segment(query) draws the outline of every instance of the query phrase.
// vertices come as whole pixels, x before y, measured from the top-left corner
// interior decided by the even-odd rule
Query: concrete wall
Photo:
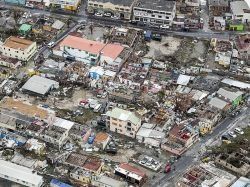
[[[104,3],[93,1],[89,0],[91,1],[88,1],[88,12],[93,13],[98,11],[99,12],[111,12],[121,18],[125,17],[123,18],[125,19],[130,19],[132,10],[132,4],[131,7],[118,5],[115,5],[109,2],[105,3]]]
[[[10,48],[5,46],[1,46],[0,49],[0,50],[4,56],[5,56],[18,59],[23,61],[27,61],[36,53],[37,49],[37,47],[36,42],[33,42],[28,48],[23,51],[21,50]]]
[[[133,21],[138,21],[146,23],[159,24],[166,24],[170,26],[172,25],[174,17],[175,17],[176,11],[176,6],[174,6],[173,10],[169,12],[163,11],[151,10],[149,10],[153,12],[151,13],[150,13],[143,9],[138,7],[134,7],[133,12]],[[159,12],[164,12],[164,14],[162,13]]]

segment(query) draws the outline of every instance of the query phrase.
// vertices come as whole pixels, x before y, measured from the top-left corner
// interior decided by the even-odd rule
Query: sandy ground
[[[83,37],[84,37],[91,40],[99,41],[103,40],[103,34],[109,31],[107,30],[109,29],[102,27],[95,27],[94,25],[93,30],[93,34],[91,34],[89,27],[90,26],[86,26],[84,30],[83,31]]]
[[[205,51],[206,53],[207,48],[204,43],[203,41],[197,41],[199,42],[195,43],[192,54],[191,53],[191,58],[197,58],[202,57],[200,58],[204,57]]]
[[[150,48],[148,54],[146,54],[146,57],[156,58],[159,55],[171,55],[175,53],[178,49],[180,45],[182,39],[177,38],[173,37],[163,37],[162,40],[162,42],[153,41],[153,40],[147,44]]]
[[[86,99],[94,97],[93,96],[90,92],[83,89],[81,89],[77,88],[76,90],[75,88],[72,98],[66,98],[63,100],[58,100],[55,102],[55,106],[57,106],[57,108],[62,109],[72,109],[78,105],[81,100]],[[51,98],[47,100],[47,104],[51,103],[52,101],[52,97],[49,97]]]

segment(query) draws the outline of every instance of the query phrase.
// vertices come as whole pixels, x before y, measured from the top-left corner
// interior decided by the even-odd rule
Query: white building
[[[92,185],[99,187],[128,187],[128,186],[127,182],[123,181],[119,181],[110,177],[103,175],[99,175],[101,176],[94,176],[94,180],[92,180]]]
[[[49,1],[51,6],[57,8],[59,8],[72,11],[76,11],[81,2],[80,0],[51,0]]]
[[[233,16],[233,20],[237,20],[243,23],[243,24],[250,23],[250,0],[247,0],[243,1],[234,1],[230,3],[231,13],[232,11]]]
[[[107,114],[108,118],[107,119],[107,123],[109,126],[111,131],[128,136],[134,138],[135,138],[137,132],[141,126],[141,117],[138,115],[136,113],[121,109],[116,107],[117,108],[112,109],[112,111],[108,111]]]
[[[152,1],[146,0],[148,1],[140,0],[138,1],[137,1],[133,9],[133,16],[132,20],[137,22],[141,22],[149,24],[154,24],[158,25],[165,24],[169,26],[171,26],[176,13],[176,2],[174,1],[156,0]]]
[[[50,121],[51,124],[48,129],[47,129],[42,133],[39,135],[42,140],[48,143],[52,144],[60,149],[63,146],[67,139],[69,134],[70,129],[71,129],[74,124],[75,123],[61,118],[56,117]]]
[[[69,35],[56,47],[53,50],[53,54],[59,56],[71,58],[77,61],[80,61],[85,63],[94,65],[101,59],[102,62],[106,61],[108,63],[112,63],[119,55],[123,50],[125,48],[120,45],[116,44],[106,44],[96,41],[89,40],[87,39]]]
[[[28,92],[32,94],[41,95],[39,96],[44,96],[49,93],[52,89],[57,88],[59,88],[59,83],[53,80],[42,77],[35,75],[34,74],[22,87],[22,91],[24,92]]]
[[[9,57],[18,59],[23,61],[27,61],[36,53],[37,49],[37,47],[36,42],[33,42],[29,40],[23,39],[17,37],[11,36],[0,46],[0,50],[2,53],[2,55]]]
[[[38,175],[37,174],[33,172],[33,170],[13,163],[2,160],[0,160],[1,169],[0,170],[0,178],[3,178],[7,180],[12,181],[19,184],[30,187],[38,187],[42,186],[43,182],[43,177]]]

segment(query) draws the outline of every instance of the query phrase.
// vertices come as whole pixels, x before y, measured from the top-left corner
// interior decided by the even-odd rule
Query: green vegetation
[[[230,154],[234,152],[240,152],[241,149],[246,150],[250,149],[249,148],[250,136],[250,127],[246,127],[248,128],[242,129],[244,130],[244,134],[243,135],[239,135],[234,139],[232,139],[232,143],[226,144],[227,143],[223,143],[221,146],[212,148],[213,152],[213,153],[218,154],[224,153],[228,153]],[[250,156],[250,153],[248,153],[248,156]]]

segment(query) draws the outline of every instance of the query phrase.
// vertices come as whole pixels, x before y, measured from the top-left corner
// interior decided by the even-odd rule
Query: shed
[[[53,80],[52,80],[42,77],[35,75],[34,75],[23,85],[22,90],[22,91],[26,91],[31,93],[44,96],[45,95],[54,88],[58,88],[59,87],[59,83]]]
[[[19,33],[23,35],[26,35],[31,31],[32,27],[31,25],[27,24],[22,24],[19,29]]]
[[[62,29],[65,24],[65,23],[59,20],[56,20],[52,25],[51,27],[54,29],[57,29],[58,30]]]

